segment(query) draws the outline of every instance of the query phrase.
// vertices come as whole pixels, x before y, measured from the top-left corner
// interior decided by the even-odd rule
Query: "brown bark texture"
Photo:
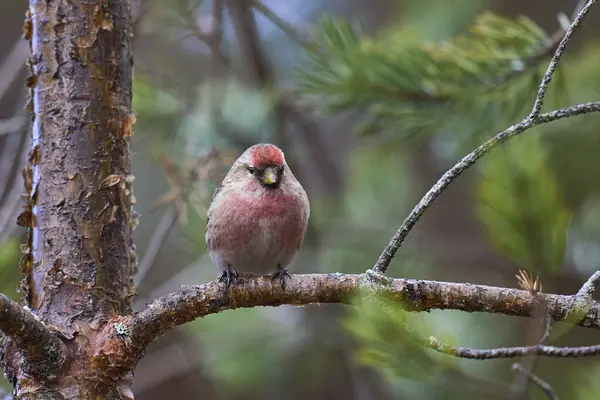
[[[20,288],[23,301],[52,335],[64,342],[64,362],[48,364],[49,369],[32,375],[17,343],[12,339],[6,339],[4,351],[5,371],[15,386],[16,399],[122,398],[117,387],[123,371],[105,366],[101,355],[93,353],[98,333],[113,316],[131,313],[130,299],[134,292],[132,277],[136,265],[131,237],[133,195],[132,190],[130,140],[134,118],[131,109],[132,87],[131,18],[130,2],[126,0],[96,0],[81,2],[62,0],[31,0],[23,32],[31,47],[31,56],[28,62],[31,74],[26,83],[32,92],[29,103],[32,119],[32,146],[28,164],[23,171],[27,203],[18,221],[29,229],[20,268],[25,277]]]

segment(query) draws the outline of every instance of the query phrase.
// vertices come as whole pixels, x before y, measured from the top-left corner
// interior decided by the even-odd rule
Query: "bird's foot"
[[[276,271],[272,274],[271,275],[271,280],[273,281],[277,279],[279,279],[281,285],[284,290],[285,290],[286,286],[286,278],[290,279],[291,281],[291,277],[287,270],[280,265],[278,265]]]
[[[221,271],[218,277],[218,281],[221,282],[225,282],[227,289],[231,284],[232,283],[237,283],[238,277],[238,273],[233,268],[229,267],[228,268]]]

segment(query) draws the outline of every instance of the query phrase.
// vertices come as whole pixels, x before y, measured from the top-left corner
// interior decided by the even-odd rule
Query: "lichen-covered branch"
[[[0,331],[12,339],[12,343],[18,348],[18,353],[23,355],[26,361],[22,364],[26,373],[40,379],[44,379],[54,374],[64,363],[66,355],[64,345],[53,333],[28,310],[24,308],[4,295],[0,293]]]
[[[300,305],[327,303],[350,303],[353,295],[363,292],[379,292],[389,296],[408,311],[425,311],[435,309],[462,310],[468,312],[481,312],[528,317],[535,315],[541,297],[548,306],[548,315],[555,321],[565,321],[584,327],[600,329],[600,303],[593,302],[579,320],[568,319],[576,295],[534,294],[523,290],[470,284],[407,279],[389,279],[379,282],[368,275],[337,274],[324,274],[293,275],[285,290],[266,277],[243,275],[243,282],[226,290],[223,285],[213,282],[198,286],[185,286],[177,292],[155,300],[133,316],[120,318],[117,323],[128,336],[129,348],[143,349],[158,337],[175,327],[201,317],[227,310],[261,306]],[[114,332],[114,327],[108,327]]]
[[[587,300],[591,301],[593,294],[597,288],[600,283],[600,271],[596,271],[584,284],[580,289],[577,294],[577,298],[580,299]]]
[[[589,0],[586,5],[582,8],[566,32],[555,52],[539,86],[531,113],[520,122],[497,134],[493,137],[464,157],[441,177],[413,209],[403,222],[381,254],[372,270],[379,273],[385,273],[392,259],[416,223],[427,209],[447,187],[460,175],[474,164],[485,154],[500,144],[515,136],[543,123],[579,114],[575,108],[581,105],[544,114],[540,114],[543,103],[549,84],[570,39],[573,33],[581,23],[591,7],[598,0]],[[585,112],[598,111],[598,103],[587,103],[595,106]]]
[[[438,352],[461,358],[483,360],[503,358],[514,358],[532,355],[566,358],[587,357],[600,355],[600,345],[583,346],[573,347],[562,347],[546,345],[524,346],[484,349],[476,349],[461,347],[455,347],[447,345],[439,341],[436,338],[432,337],[422,344]]]

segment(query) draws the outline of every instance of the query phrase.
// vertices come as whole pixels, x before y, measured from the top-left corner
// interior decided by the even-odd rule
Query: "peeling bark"
[[[22,300],[32,311],[66,346],[68,353],[67,362],[55,377],[42,385],[26,373],[22,359],[14,355],[19,351],[9,339],[6,354],[6,372],[16,385],[15,399],[42,398],[93,398],[120,399],[118,385],[121,375],[93,360],[93,348],[97,334],[111,318],[131,313],[130,297],[134,294],[132,279],[135,265],[130,254],[135,254],[131,240],[132,204],[130,139],[134,119],[131,109],[132,71],[130,2],[125,0],[92,0],[84,2],[61,0],[31,0],[23,36],[30,40],[31,56],[28,62],[31,73],[26,85],[31,89],[30,108],[32,116],[32,147],[28,164],[23,171],[27,199],[18,223],[28,227],[28,236],[20,268],[25,277],[21,286]]]

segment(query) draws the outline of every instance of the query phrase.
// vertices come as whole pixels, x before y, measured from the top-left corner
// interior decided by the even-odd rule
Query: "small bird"
[[[285,278],[291,278],[286,268],[298,253],[304,239],[310,212],[309,201],[305,191],[286,163],[284,153],[276,145],[260,143],[249,147],[234,163],[220,185],[216,188],[207,214],[208,218],[205,237],[208,251],[213,262],[220,270],[218,278],[220,282],[226,282],[227,287],[238,279],[238,272],[258,272],[267,269],[275,269],[270,278],[279,280],[285,289]]]

